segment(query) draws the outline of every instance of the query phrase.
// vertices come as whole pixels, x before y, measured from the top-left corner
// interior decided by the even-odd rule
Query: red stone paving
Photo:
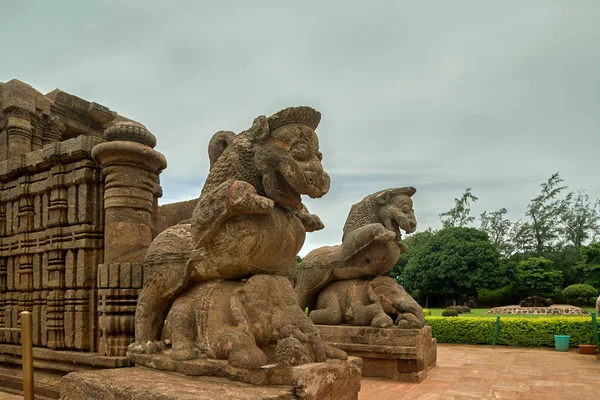
[[[553,349],[531,349],[500,346],[496,347],[479,345],[438,345],[437,367],[430,370],[427,379],[419,384],[400,383],[394,381],[369,378],[363,378],[358,400],[409,400],[417,399],[421,400],[501,399],[580,400],[589,399],[600,400],[600,355],[583,355],[574,350],[567,352],[557,352]]]
[[[600,400],[600,355],[581,355],[575,349],[565,353],[557,352],[553,349],[530,349],[498,346],[468,345],[438,345],[438,355],[437,366],[429,371],[428,378],[420,384],[399,383],[394,381],[369,378],[363,378],[358,400],[436,400],[491,399],[574,400]],[[14,400],[23,398],[0,392],[0,400]]]

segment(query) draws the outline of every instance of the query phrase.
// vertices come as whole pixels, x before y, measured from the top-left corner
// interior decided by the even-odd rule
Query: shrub
[[[531,296],[526,298],[519,302],[520,307],[549,307],[553,304],[552,299],[548,298],[543,298],[539,296]]]
[[[459,314],[457,310],[453,309],[444,309],[442,312],[442,317],[457,317]]]
[[[423,309],[424,315],[427,316],[431,316],[431,310],[427,309]]]
[[[504,345],[524,347],[554,347],[554,335],[567,335],[571,336],[569,343],[571,347],[576,347],[580,344],[594,343],[593,325],[589,316],[580,317],[567,316],[563,317],[520,318],[516,317],[502,319],[497,340],[497,345]],[[470,317],[456,318],[426,317],[426,324],[432,327],[432,334],[439,343],[474,344],[492,344],[495,325],[495,317]]]
[[[583,306],[590,305],[594,303],[595,299],[598,295],[598,291],[593,287],[589,285],[583,284],[573,284],[564,289],[563,292],[564,297],[568,303],[577,306]]]
[[[445,308],[448,309],[455,310],[460,314],[467,313],[471,313],[471,311],[470,307],[457,305],[458,306],[449,306]]]

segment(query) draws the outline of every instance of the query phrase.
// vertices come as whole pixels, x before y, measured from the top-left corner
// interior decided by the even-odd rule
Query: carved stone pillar
[[[47,297],[47,318],[46,323],[47,335],[47,346],[50,348],[60,349],[65,347],[64,329],[65,285],[65,262],[64,251],[60,250],[53,250],[48,252],[47,257],[47,268],[48,276],[47,284],[50,291]]]
[[[43,145],[45,146],[52,143],[56,142],[61,141],[63,135],[66,130],[66,127],[60,120],[57,116],[51,116],[48,123],[43,140]]]
[[[128,345],[134,340],[134,323],[136,300],[143,283],[142,262],[155,233],[157,199],[162,193],[160,188],[158,175],[166,166],[166,161],[163,155],[153,149],[156,143],[154,136],[144,128],[134,123],[122,122],[106,130],[105,135],[106,142],[97,145],[92,152],[92,157],[100,164],[104,177],[104,208],[105,212],[104,249],[104,263],[98,266],[99,324],[101,335],[99,345],[99,353],[109,356],[124,356]]]
[[[101,166],[105,180],[104,193],[105,225],[104,258],[105,263],[126,262],[141,262],[152,240],[154,203],[156,197],[160,195],[160,186],[158,182],[158,175],[166,166],[166,158],[160,153],[152,149],[157,142],[152,134],[141,126],[128,122],[122,122],[106,130],[105,135],[107,141],[94,147],[91,155]]]
[[[7,261],[6,257],[0,257],[0,326],[6,326],[4,309],[5,311],[5,300],[7,289]],[[4,334],[0,334],[0,339],[4,338]]]
[[[8,158],[16,157],[31,151],[32,129],[31,130],[30,114],[29,110],[31,107],[27,102],[20,100],[22,101],[13,101],[5,106],[4,111],[9,114],[6,127],[7,131],[8,153]]]

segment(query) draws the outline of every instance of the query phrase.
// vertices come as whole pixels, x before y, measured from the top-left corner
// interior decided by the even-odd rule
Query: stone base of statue
[[[378,328],[371,327],[342,325],[338,326],[328,325],[317,325],[321,332],[323,340],[327,343],[346,352],[351,356],[361,357],[363,361],[362,377],[375,377],[391,379],[403,382],[416,383],[422,382],[427,376],[428,370],[436,366],[437,350],[436,340],[432,336],[430,326],[419,329]]]
[[[218,360],[197,360],[186,362],[169,363],[165,355],[154,356],[155,363],[152,368],[141,367],[112,369],[71,373],[63,377],[61,384],[61,400],[115,399],[140,400],[152,399],[157,400],[205,400],[214,399],[231,400],[258,399],[281,400],[304,399],[357,399],[360,386],[362,362],[360,358],[350,356],[347,361],[331,360],[321,363],[306,364],[285,369],[279,369],[274,365],[265,366],[255,371],[236,369],[229,367],[226,362]],[[144,362],[141,358],[135,362],[141,364],[150,363],[151,355]],[[180,371],[184,373],[175,373],[169,371]]]

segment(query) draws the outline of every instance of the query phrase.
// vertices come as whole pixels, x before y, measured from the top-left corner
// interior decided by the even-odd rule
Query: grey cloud
[[[420,227],[439,226],[438,214],[452,207],[452,201],[468,185],[481,200],[473,207],[474,214],[506,206],[514,219],[522,217],[529,199],[539,191],[539,184],[557,170],[573,190],[586,189],[592,198],[600,198],[598,149],[600,145],[600,50],[599,1],[375,1],[229,2],[116,0],[105,2],[19,2],[3,8],[3,36],[11,38],[0,69],[0,81],[18,78],[45,92],[57,87],[86,99],[97,102],[145,124],[158,137],[158,149],[167,156],[169,167],[161,176],[165,203],[197,196],[208,169],[206,146],[213,133],[223,129],[242,131],[258,114],[270,114],[290,105],[309,104],[324,113],[319,132],[325,166],[332,176],[332,191],[322,199],[307,201],[310,208],[324,218],[326,230],[309,235],[303,253],[317,245],[338,243],[349,206],[367,194],[386,187],[412,185],[419,188],[414,200]]]

